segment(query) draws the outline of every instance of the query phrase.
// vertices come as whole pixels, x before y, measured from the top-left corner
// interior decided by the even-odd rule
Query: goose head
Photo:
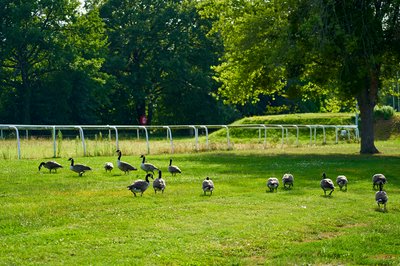
[[[41,162],[38,168],[39,172],[40,171],[42,166],[45,165],[45,162]]]
[[[146,182],[149,183],[149,177],[152,179],[154,179],[152,174],[148,173],[145,178]]]
[[[116,151],[116,152],[118,155],[118,160],[120,160],[122,153],[118,148]]]

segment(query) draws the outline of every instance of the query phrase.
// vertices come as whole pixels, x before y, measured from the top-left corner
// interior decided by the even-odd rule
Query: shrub
[[[386,120],[390,119],[395,113],[395,111],[393,107],[385,105],[386,106],[378,106],[378,105],[374,107],[374,114],[375,118],[383,118]]]

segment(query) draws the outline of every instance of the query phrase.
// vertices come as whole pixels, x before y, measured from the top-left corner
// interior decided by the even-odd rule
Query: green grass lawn
[[[155,194],[151,187],[143,195],[135,198],[125,187],[146,174],[141,170],[125,175],[118,168],[107,174],[102,167],[107,160],[115,163],[116,157],[85,157],[75,158],[75,162],[89,165],[94,169],[80,177],[68,169],[67,157],[56,160],[65,166],[55,174],[43,169],[39,172],[37,167],[42,160],[0,160],[0,265],[231,265],[283,265],[306,264],[359,265],[363,264],[400,265],[400,204],[400,177],[400,154],[365,156],[340,154],[340,148],[333,146],[337,151],[329,153],[330,146],[307,151],[299,149],[270,154],[263,150],[210,152],[172,155],[173,160],[184,172],[173,178],[166,170],[171,155],[147,155],[146,160],[162,168],[167,184],[164,194]],[[371,179],[373,174],[378,172],[386,175],[388,182],[385,188],[389,196],[387,212],[379,211],[375,202]],[[334,180],[338,174],[345,174],[349,180],[348,192],[335,190],[331,197],[325,197],[319,185],[321,173],[325,171]],[[296,177],[293,189],[284,191],[280,185],[277,193],[266,192],[266,179],[274,175],[280,179],[285,172],[290,172]],[[210,176],[216,187],[212,196],[204,196],[201,189],[201,182],[206,176]],[[122,157],[138,168],[140,163],[139,155]]]

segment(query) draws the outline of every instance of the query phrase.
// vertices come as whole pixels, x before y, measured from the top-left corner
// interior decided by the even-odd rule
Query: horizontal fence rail
[[[118,134],[119,130],[136,130],[138,140],[139,138],[139,132],[143,131],[145,135],[147,154],[150,154],[149,130],[166,130],[168,140],[170,144],[170,152],[174,154],[174,144],[172,134],[173,130],[188,129],[192,129],[194,133],[195,145],[195,150],[199,151],[199,130],[205,131],[206,145],[206,149],[209,150],[209,129],[226,129],[226,141],[228,150],[232,149],[230,134],[231,129],[259,130],[259,139],[263,139],[263,146],[266,147],[268,130],[277,130],[281,132],[281,147],[283,147],[286,137],[287,143],[289,138],[289,130],[295,130],[296,138],[296,146],[299,146],[299,131],[303,129],[309,130],[309,145],[315,144],[317,140],[317,131],[322,129],[323,139],[323,144],[326,144],[326,129],[330,128],[335,130],[335,143],[337,144],[339,139],[339,135],[350,138],[350,131],[354,131],[355,139],[357,142],[359,139],[359,128],[355,125],[309,125],[267,124],[214,125],[158,125],[150,126],[128,125],[26,125],[0,124],[0,138],[3,139],[3,131],[14,131],[16,136],[18,159],[22,158],[21,157],[20,130],[25,130],[28,137],[28,130],[50,130],[52,134],[54,158],[56,157],[57,145],[57,139],[56,130],[63,130],[78,131],[83,150],[83,155],[86,156],[86,148],[84,131],[89,130],[109,130],[110,140],[113,131],[115,136],[115,148],[119,150],[119,141]]]

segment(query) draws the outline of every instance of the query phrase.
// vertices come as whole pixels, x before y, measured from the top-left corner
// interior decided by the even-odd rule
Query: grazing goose
[[[154,180],[153,182],[153,186],[155,193],[158,191],[162,191],[162,193],[163,193],[166,186],[166,183],[164,179],[162,179],[162,172],[163,171],[159,170],[159,177]]]
[[[326,174],[324,172],[322,175],[322,179],[320,183],[321,188],[324,190],[325,197],[326,195],[326,190],[331,190],[329,194],[329,196],[331,195],[334,190],[335,189],[334,184],[331,179],[327,178]]]
[[[382,208],[381,207],[380,205],[382,204],[384,208],[383,207],[383,211],[386,211],[386,204],[388,200],[387,192],[383,191],[383,184],[381,183],[380,182],[379,187],[380,190],[376,192],[375,197],[376,201],[378,205],[378,208]]]
[[[206,178],[202,183],[202,188],[204,192],[204,195],[206,195],[206,192],[210,192],[210,196],[211,196],[214,189],[214,184],[212,180],[208,177],[206,177]]]
[[[115,152],[118,153],[117,166],[118,168],[126,174],[130,172],[128,171],[134,171],[138,169],[136,168],[130,164],[126,162],[120,160],[122,155],[122,153],[119,149]]]
[[[277,189],[279,185],[279,182],[277,178],[273,177],[272,177],[267,180],[267,186],[270,190],[270,192],[273,192],[275,190],[277,193]]]
[[[110,162],[106,162],[104,166],[104,167],[107,173],[109,170],[111,173],[111,169],[112,171],[114,167],[113,163]]]
[[[147,189],[149,185],[149,178],[150,176],[153,180],[153,175],[151,174],[147,174],[145,178],[145,180],[138,180],[133,183],[129,186],[127,187],[134,195],[136,198],[136,193],[141,193],[141,197],[143,194]]]
[[[49,169],[50,172],[50,174],[53,169],[56,173],[58,168],[63,168],[63,166],[58,163],[54,161],[48,161],[46,162],[41,162],[38,168],[40,172],[42,166],[43,166],[48,169]]]
[[[146,173],[151,172],[154,174],[154,170],[160,170],[157,167],[150,163],[145,163],[145,156],[143,155],[142,154],[140,158],[144,158],[142,160],[141,166],[140,166],[142,170],[144,170]]]
[[[347,186],[348,182],[347,177],[343,175],[339,175],[336,180],[337,185],[338,185],[341,191],[343,187],[346,189],[343,191],[347,191]]]
[[[71,161],[70,170],[71,170],[79,174],[79,176],[82,176],[85,171],[93,170],[91,168],[85,165],[79,164],[74,164],[74,159],[72,158],[67,159],[70,161]]]
[[[293,187],[294,178],[292,174],[284,174],[282,178],[282,182],[285,190],[286,189]],[[285,186],[288,185],[288,187]]]
[[[381,183],[382,185],[382,186],[387,183],[386,177],[382,174],[374,174],[372,179],[373,183],[373,189],[377,189],[380,185]]]
[[[172,159],[170,159],[170,164],[169,162],[168,171],[173,175],[171,176],[175,176],[177,173],[181,173],[181,171],[178,166],[172,165]]]

